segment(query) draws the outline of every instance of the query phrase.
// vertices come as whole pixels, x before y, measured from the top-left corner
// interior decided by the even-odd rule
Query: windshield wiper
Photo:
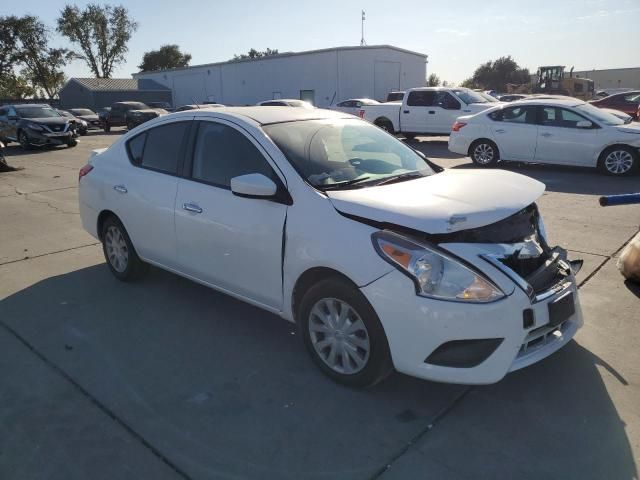
[[[344,187],[350,186],[360,182],[368,180],[370,177],[366,176],[346,181],[338,182],[326,185],[316,185],[316,189],[317,188],[322,191],[333,190],[338,190]]]
[[[383,179],[375,184],[376,186],[394,183],[399,182],[406,180],[424,177],[424,175],[416,171],[411,172],[407,172],[393,176]]]

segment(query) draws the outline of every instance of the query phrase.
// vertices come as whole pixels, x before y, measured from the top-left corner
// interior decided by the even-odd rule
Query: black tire
[[[138,256],[128,234],[119,219],[114,216],[109,216],[104,222],[102,226],[101,235],[103,250],[106,262],[114,276],[120,280],[125,282],[134,281],[142,277],[148,270],[148,264],[142,261]],[[119,242],[126,250],[126,261],[122,262],[122,256],[118,255],[119,252],[113,250],[117,245]],[[114,244],[110,245],[111,240],[109,235],[113,235]]]
[[[411,141],[415,140],[416,136],[417,135],[413,134],[404,133],[403,135],[407,141]]]
[[[380,118],[382,119],[377,119],[374,123],[375,125],[391,134],[395,134],[395,131],[393,125],[391,121],[385,118]]]
[[[77,146],[78,141],[74,138],[72,138],[68,140],[66,144],[67,144],[67,147],[71,148]]]
[[[489,167],[495,167],[499,159],[499,151],[497,145],[489,139],[479,139],[472,143],[469,149],[469,156],[475,165],[486,168]]]
[[[103,126],[104,130],[105,133],[109,133],[111,129],[111,127],[109,123],[107,122],[105,122],[104,127]]]
[[[133,123],[129,121],[126,125],[128,130],[130,131],[131,130],[136,127],[135,126]]]
[[[18,135],[18,140],[20,144],[22,149],[27,151],[32,149],[32,145],[29,142],[27,134],[23,131],[20,131]]]
[[[346,386],[362,388],[372,386],[386,378],[394,370],[385,333],[376,313],[362,293],[351,283],[340,277],[333,277],[321,281],[309,289],[303,296],[298,311],[297,320],[306,346],[313,360],[324,373],[335,381]],[[352,310],[334,335],[316,331],[312,334],[309,329],[321,324],[320,318],[314,314],[312,319],[312,309],[326,300],[337,306],[345,305]],[[362,366],[357,366],[354,354],[347,355],[347,369],[351,369],[353,373],[341,372],[336,369],[345,369],[343,357],[337,352],[334,357],[341,360],[335,369],[330,367],[316,350],[315,346],[325,341],[334,342],[323,348],[329,358],[331,351],[339,352],[335,342],[339,342],[343,345],[348,343],[362,362]],[[367,342],[368,351],[359,347],[355,348],[351,341]],[[349,328],[364,324],[364,328],[358,328],[349,333]],[[362,324],[357,323],[358,316]],[[318,346],[322,353],[322,348]],[[348,349],[343,347],[343,351]]]
[[[614,145],[604,150],[599,157],[598,166],[602,172],[608,175],[615,176],[624,176],[631,175],[637,172],[640,167],[640,160],[637,151],[629,147],[621,145]]]

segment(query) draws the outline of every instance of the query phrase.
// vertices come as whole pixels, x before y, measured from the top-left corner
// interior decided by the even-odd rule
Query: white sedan
[[[459,117],[452,127],[448,145],[451,152],[470,156],[475,164],[485,167],[494,167],[499,160],[504,160],[590,167],[597,167],[609,174],[618,176],[631,174],[638,170],[640,163],[640,124],[627,124],[619,118],[580,100],[568,98],[532,98],[493,108],[474,115]]]
[[[534,179],[500,170],[478,172],[441,169],[391,135],[366,122],[338,112],[280,107],[237,107],[180,112],[150,121],[118,138],[108,149],[96,150],[79,174],[79,204],[83,227],[102,242],[106,263],[114,276],[124,281],[138,279],[150,263],[235,297],[296,322],[310,354],[321,370],[338,382],[353,386],[373,385],[395,370],[424,379],[471,384],[495,383],[508,373],[543,359],[567,343],[583,323],[574,274],[578,265],[567,260],[564,249],[548,245],[536,203],[546,187]]]
[[[361,109],[363,105],[372,105],[379,104],[379,102],[375,100],[366,98],[359,98],[357,99],[351,99],[340,102],[333,107],[329,107],[330,109],[347,113],[358,116]]]

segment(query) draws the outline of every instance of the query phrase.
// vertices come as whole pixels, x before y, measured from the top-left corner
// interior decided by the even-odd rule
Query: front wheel
[[[69,148],[77,146],[78,141],[74,138],[70,138],[67,142],[67,147],[69,147]]]
[[[111,129],[111,127],[109,123],[107,122],[105,122],[104,127],[104,131],[105,133],[109,133]]]
[[[391,134],[394,134],[395,132],[393,125],[388,119],[382,118],[383,119],[378,119],[374,124],[383,130],[384,130]]]
[[[115,277],[123,281],[132,281],[141,277],[148,270],[148,265],[139,258],[125,229],[121,222],[115,216],[111,216],[104,221],[101,235],[104,255],[109,268]]]
[[[499,154],[497,146],[490,140],[483,139],[475,141],[471,146],[469,150],[469,154],[473,162],[477,165],[483,167],[490,167],[495,166],[499,158]]]
[[[21,131],[18,136],[18,140],[23,150],[31,150],[32,148],[27,135],[24,131]]]
[[[376,384],[388,376],[393,369],[386,336],[376,313],[362,293],[354,286],[345,280],[337,277],[319,282],[304,295],[300,305],[298,320],[306,346],[314,361],[322,371],[336,382],[353,387],[368,387]]]
[[[602,170],[607,174],[614,176],[622,176],[631,174],[637,170],[639,166],[638,154],[631,148],[623,146],[614,146],[607,149],[601,154],[599,163]]]

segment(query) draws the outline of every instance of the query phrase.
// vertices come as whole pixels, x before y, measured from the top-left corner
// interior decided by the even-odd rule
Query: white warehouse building
[[[293,98],[307,100],[319,107],[326,107],[350,98],[371,98],[384,101],[389,91],[425,86],[427,55],[387,45],[331,48],[311,51],[284,53],[256,59],[236,60],[175,69],[133,74],[134,79],[151,79],[171,89],[174,106],[193,103],[214,102],[229,105],[252,105],[261,101],[280,98]]]

